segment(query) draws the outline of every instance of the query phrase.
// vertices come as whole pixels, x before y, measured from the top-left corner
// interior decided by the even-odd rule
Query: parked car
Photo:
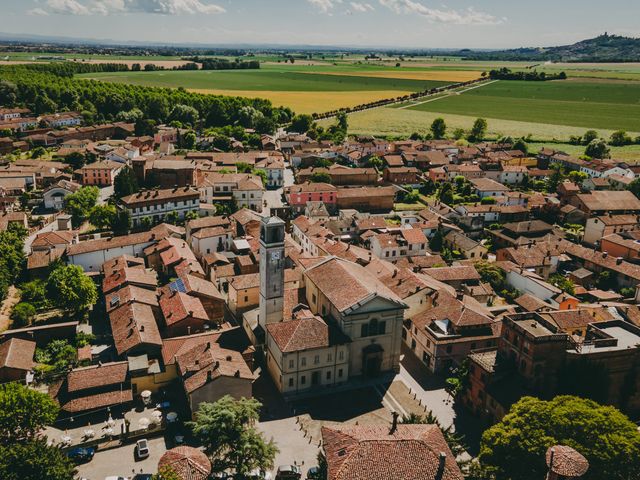
[[[109,476],[105,477],[105,480],[130,480],[126,477],[116,476]]]
[[[321,474],[320,470],[318,466],[315,466],[308,469],[306,479],[309,480],[320,480],[321,476],[319,475]]]
[[[136,442],[135,451],[135,453],[138,459],[142,459],[148,457],[150,453],[147,439],[141,439]]]
[[[136,474],[131,480],[152,480],[153,476],[153,474],[147,473],[138,473],[140,474]]]
[[[277,468],[276,480],[300,480],[301,476],[300,468],[295,465],[282,465]]]
[[[81,447],[77,447],[67,452],[67,455],[73,462],[77,464],[89,462],[93,459],[96,449],[92,447],[87,447],[85,448]]]

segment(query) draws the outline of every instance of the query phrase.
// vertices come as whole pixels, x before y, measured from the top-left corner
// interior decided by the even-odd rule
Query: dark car
[[[147,473],[138,473],[140,474],[136,474],[131,480],[152,480],[153,476],[153,474]]]
[[[320,480],[321,476],[321,473],[319,467],[315,466],[308,469],[307,473],[306,480]]]
[[[295,465],[282,465],[277,468],[276,480],[299,480],[301,477],[301,473],[299,467]]]
[[[77,464],[84,463],[91,461],[94,456],[96,449],[92,447],[79,447],[71,450],[67,452],[67,456],[73,461]]]

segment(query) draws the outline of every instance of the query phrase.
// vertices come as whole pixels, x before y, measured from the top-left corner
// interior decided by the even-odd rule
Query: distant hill
[[[464,50],[460,52],[465,58],[475,60],[499,60],[522,61],[552,61],[575,62],[640,62],[640,38],[635,38],[612,35],[606,33],[595,38],[581,41],[572,45],[552,47],[528,48],[522,48],[498,51],[483,52]]]

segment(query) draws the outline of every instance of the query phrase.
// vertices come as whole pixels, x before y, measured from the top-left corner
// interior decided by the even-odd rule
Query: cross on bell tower
[[[284,252],[285,222],[276,216],[263,218],[260,233],[260,290],[259,323],[263,328],[269,323],[275,323],[283,321],[284,287]]]

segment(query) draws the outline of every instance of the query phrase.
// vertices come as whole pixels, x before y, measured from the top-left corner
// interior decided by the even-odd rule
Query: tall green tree
[[[291,131],[299,133],[305,133],[312,127],[313,123],[313,116],[306,114],[300,114],[302,115],[297,115],[292,119],[291,126]]]
[[[266,441],[261,433],[256,429],[255,424],[259,417],[259,410],[261,405],[256,399],[245,399],[235,400],[231,396],[226,395],[214,403],[203,402],[196,413],[193,421],[187,424],[192,430],[195,436],[205,447],[208,454],[212,460],[214,471],[222,471],[232,467],[238,475],[245,475],[255,469],[267,470],[271,469],[278,449],[272,440]]]
[[[605,140],[601,139],[593,139],[587,146],[584,154],[592,158],[601,159],[608,158],[610,155],[610,149],[608,145]]]
[[[632,138],[628,135],[626,131],[622,130],[619,130],[612,133],[609,140],[609,143],[614,146],[622,146],[627,145],[632,143]]]
[[[599,135],[597,131],[593,130],[587,130],[580,140],[583,145],[587,145],[592,141],[599,138]]]
[[[6,231],[0,232],[0,300],[3,300],[6,296],[9,288],[15,281],[21,273],[25,262],[24,243],[26,232],[22,225],[10,224]]]
[[[69,164],[70,167],[75,170],[83,167],[86,163],[86,157],[83,153],[79,152],[72,152],[64,158],[65,163]]]
[[[86,275],[81,267],[76,265],[61,265],[53,271],[49,277],[47,285],[47,290],[50,297],[59,307],[69,311],[76,312],[84,310],[93,305],[97,300],[97,289],[95,283]]]
[[[118,199],[138,192],[139,188],[136,175],[130,166],[124,166],[114,179],[114,197]]]
[[[638,478],[640,459],[640,435],[635,424],[614,407],[601,405],[593,401],[571,396],[559,396],[547,401],[525,396],[512,406],[509,412],[501,421],[484,432],[482,436],[479,461],[495,475],[496,480],[538,480],[545,477],[546,472],[545,453],[548,448],[555,445],[568,445],[586,457],[590,465],[589,471],[583,478],[587,480],[626,480]]]
[[[48,445],[46,439],[40,438],[25,442],[13,443],[0,446],[0,478],[7,480],[73,480],[76,472],[75,467],[71,461],[59,447]]]
[[[59,410],[57,403],[48,395],[29,388],[19,383],[12,382],[0,385],[0,444],[7,445],[11,443],[24,441],[32,439],[46,426],[54,422]]]
[[[111,226],[117,214],[116,207],[113,205],[107,204],[102,205],[95,205],[90,211],[88,217],[89,222],[94,226],[99,229],[103,229]]]
[[[72,216],[72,223],[75,227],[79,227],[87,218],[92,208],[96,205],[99,195],[99,191],[98,187],[92,186],[86,186],[65,197],[65,211]]]
[[[445,137],[447,127],[444,119],[439,117],[432,122],[430,129],[432,133],[434,139],[441,139]]]
[[[471,129],[469,137],[470,141],[479,142],[485,138],[488,126],[486,119],[482,118],[477,118],[474,123]]]
[[[123,210],[118,210],[110,225],[112,232],[116,235],[125,235],[131,230],[132,226],[132,221],[131,216],[128,210],[122,209]]]

